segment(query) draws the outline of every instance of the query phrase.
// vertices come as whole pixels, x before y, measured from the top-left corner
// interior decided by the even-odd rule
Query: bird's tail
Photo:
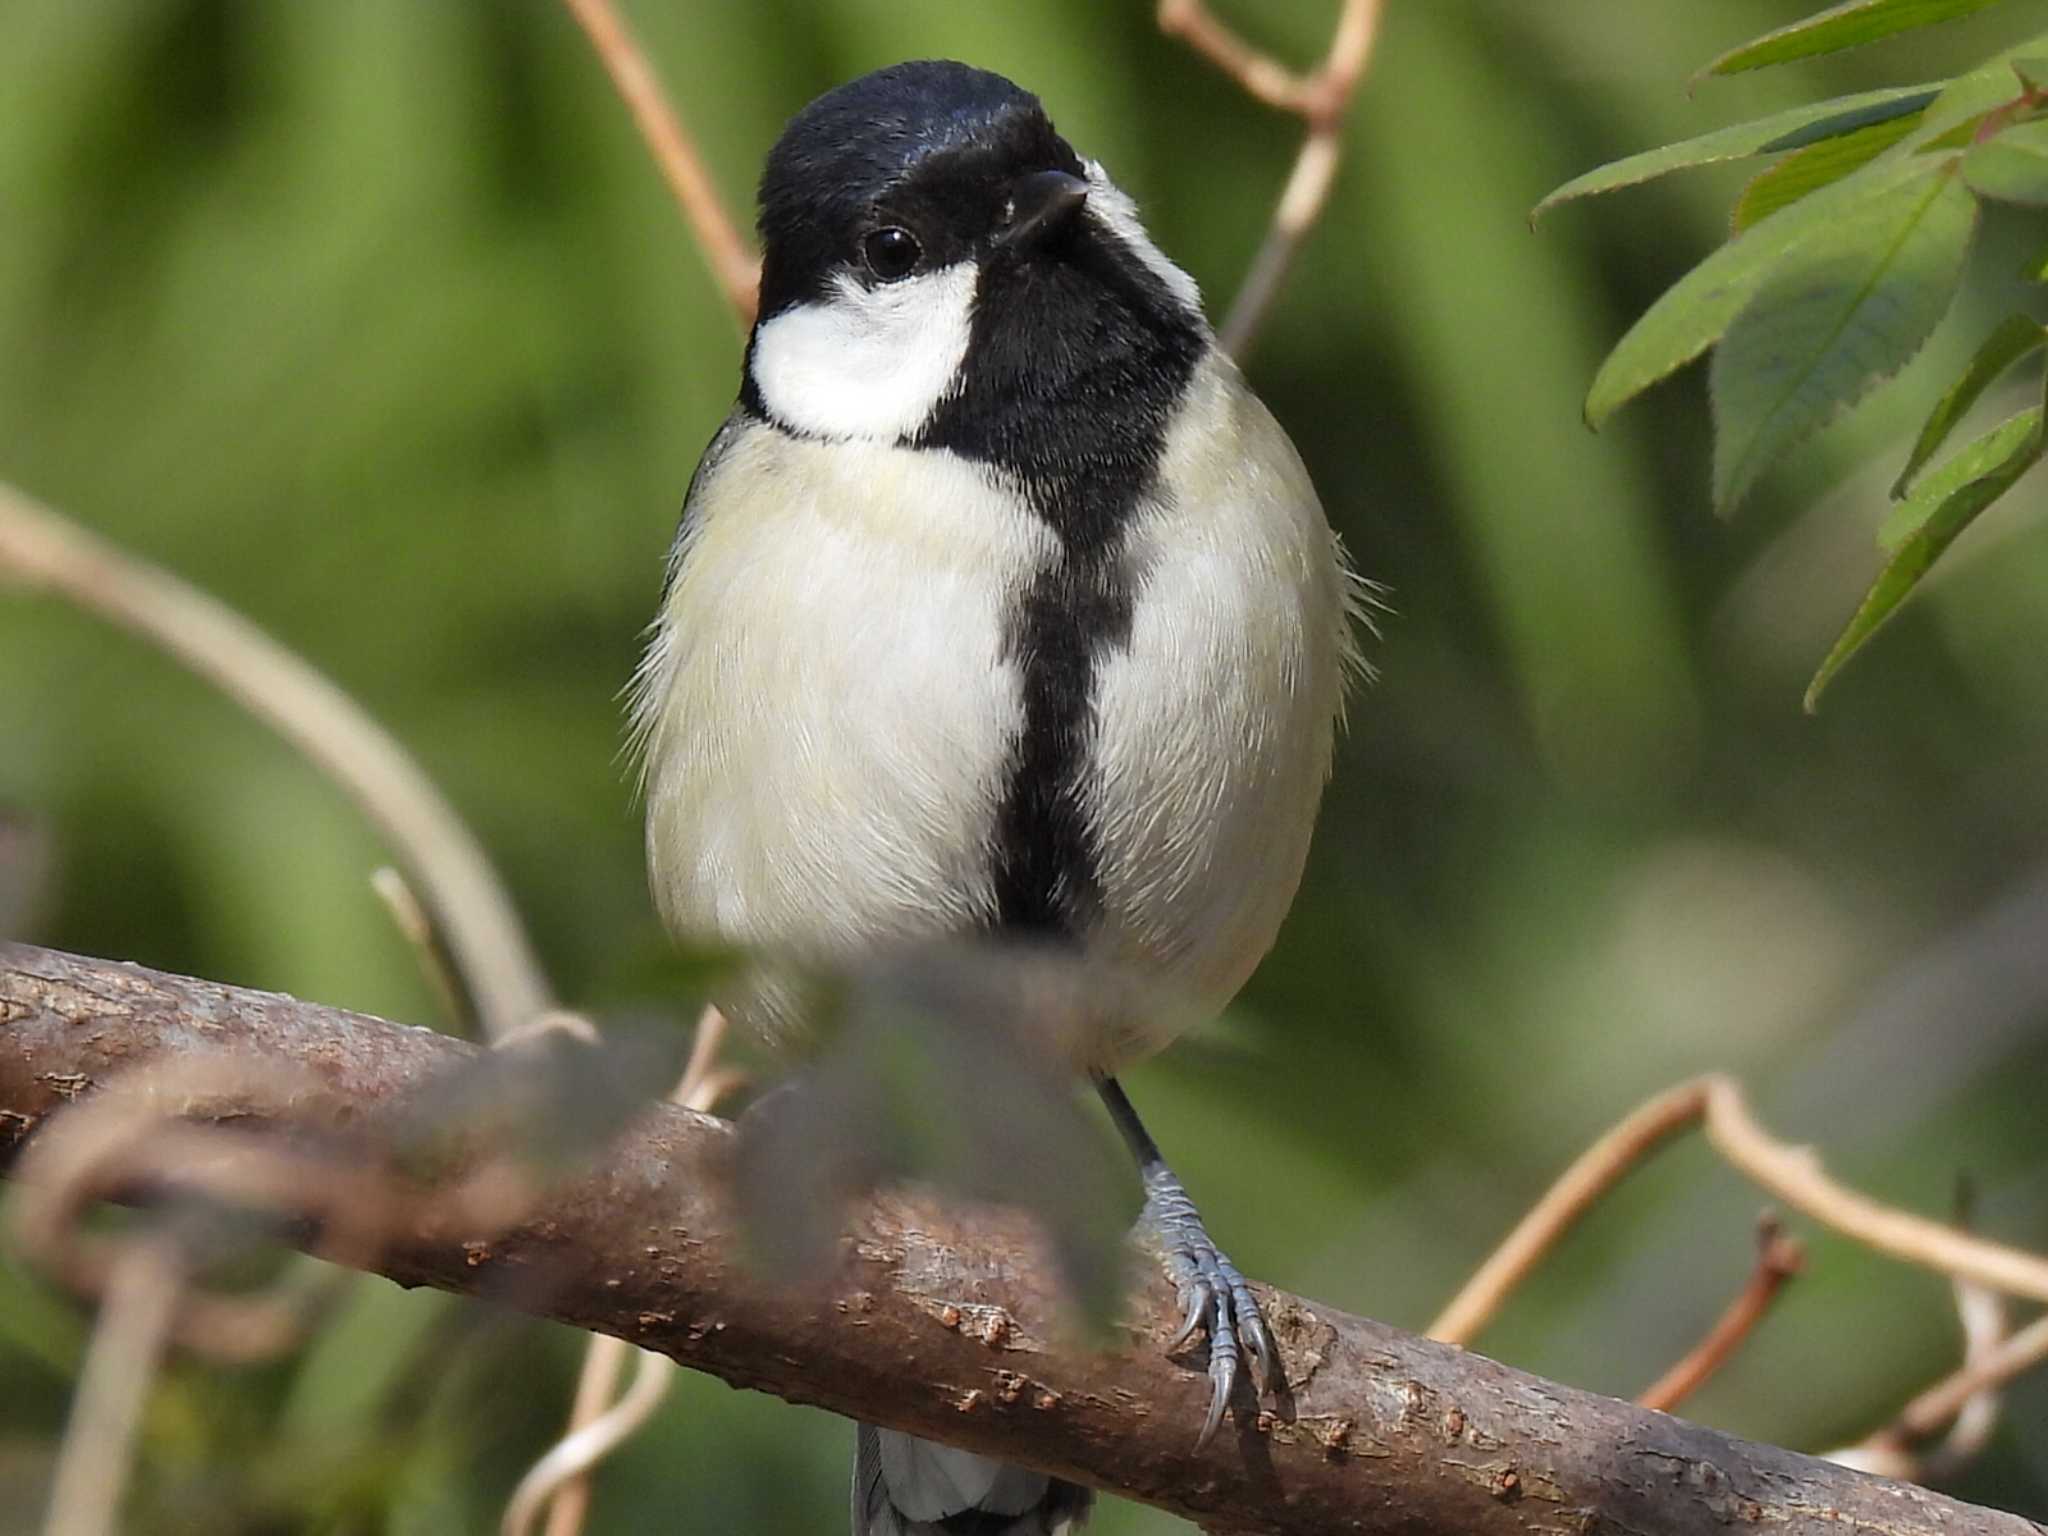
[[[857,1425],[857,1447],[852,1486],[852,1536],[1064,1536],[1083,1525],[1095,1499],[1091,1489],[897,1432]]]

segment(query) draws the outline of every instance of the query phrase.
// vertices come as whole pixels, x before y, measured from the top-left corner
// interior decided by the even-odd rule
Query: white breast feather
[[[648,844],[653,889],[663,917],[677,932],[813,958],[844,956],[880,940],[978,925],[992,915],[989,832],[1022,716],[1015,667],[1002,656],[1002,624],[1015,590],[1055,553],[1051,533],[986,472],[951,454],[865,442],[820,443],[747,426],[699,488],[673,584],[639,691],[647,754]]]
[[[1097,676],[1094,823],[1100,830],[1107,957],[1152,974],[1201,1013],[1220,1009],[1264,956],[1295,894],[1329,763],[1348,670],[1357,663],[1354,615],[1361,595],[1292,444],[1226,359],[1215,353],[1196,376],[1161,463],[1162,495],[1141,510],[1128,545],[1139,584],[1129,645],[1102,658]],[[1128,1040],[1118,1051],[1137,1051],[1164,1042]]]

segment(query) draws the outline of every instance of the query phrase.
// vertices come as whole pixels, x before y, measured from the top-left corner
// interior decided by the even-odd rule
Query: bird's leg
[[[1177,1175],[1169,1168],[1120,1085],[1110,1076],[1096,1078],[1098,1092],[1139,1166],[1146,1196],[1143,1217],[1158,1235],[1185,1317],[1169,1349],[1177,1349],[1201,1329],[1206,1329],[1210,1345],[1211,1405],[1196,1447],[1202,1450],[1214,1436],[1234,1387],[1241,1353],[1249,1353],[1260,1392],[1281,1384],[1278,1357],[1247,1281],[1210,1237],[1197,1210]]]

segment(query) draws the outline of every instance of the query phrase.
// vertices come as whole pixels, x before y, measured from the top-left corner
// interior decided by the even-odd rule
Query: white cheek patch
[[[1143,228],[1133,199],[1110,180],[1100,161],[1088,160],[1083,167],[1090,187],[1086,208],[1160,280],[1171,294],[1199,319],[1202,314],[1201,296],[1196,282],[1161,252]]]
[[[827,297],[796,306],[770,319],[757,333],[752,361],[753,380],[770,414],[791,429],[823,438],[898,440],[915,434],[930,418],[938,404],[955,390],[968,345],[979,268],[970,260],[901,281],[868,287],[841,273]]]

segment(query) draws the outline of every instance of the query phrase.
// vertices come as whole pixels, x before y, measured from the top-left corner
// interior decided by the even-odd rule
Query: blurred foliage
[[[2014,0],[1921,36],[1680,89],[1692,64],[1806,13],[1809,0],[1393,0],[1332,205],[1259,342],[1252,377],[1294,435],[1364,569],[1393,586],[1377,686],[1356,705],[1306,887],[1280,946],[1231,1016],[1128,1080],[1216,1232],[1249,1273],[1418,1327],[1571,1153],[1643,1094],[1710,1064],[1745,1076],[1767,1121],[1879,1196],[1940,1212],[1959,1168],[1975,1174],[1987,1233],[2048,1248],[2048,1160],[2036,1089],[2048,1061],[2048,533],[2033,489],[1999,501],[1811,721],[1798,689],[1874,572],[1888,480],[1931,400],[2002,316],[2042,313],[2023,218],[1988,207],[1954,312],[1912,365],[1760,483],[1736,521],[1711,516],[1704,379],[1687,373],[1593,438],[1578,407],[1603,352],[1722,233],[1743,171],[1723,167],[1525,224],[1545,191],[1615,155],[1841,94],[1950,76],[2048,24],[2048,4]],[[414,748],[498,855],[565,997],[600,1014],[676,1015],[687,986],[647,902],[617,712],[684,485],[734,391],[739,341],[617,101],[559,6],[398,0],[6,0],[0,40],[0,473],[231,601],[332,673]],[[51,603],[0,599],[0,800],[46,877],[0,903],[34,939],[426,1021],[435,1003],[365,880],[383,854],[339,797],[254,724],[156,656]],[[366,1280],[305,1354],[260,1370],[173,1369],[148,1416],[133,1531],[483,1532],[567,1408],[576,1337]],[[920,0],[633,0],[631,14],[735,202],[786,115],[829,84],[906,55],[958,55],[1020,79],[1141,198],[1160,242],[1225,299],[1254,251],[1299,133],[1153,31],[1147,4],[1057,0],[1025,10]],[[1693,1341],[1745,1275],[1757,1195],[1687,1144],[1606,1204],[1483,1341],[1488,1353],[1601,1390],[1634,1391]],[[1811,1233],[1813,1262],[1747,1352],[1687,1411],[1739,1431],[1813,1449],[1863,1432],[1952,1359],[1957,1342],[1943,1284]],[[687,1375],[657,1423],[601,1475],[592,1531],[834,1530],[852,1438],[839,1422]],[[21,1267],[0,1260],[0,1532],[31,1531],[87,1324]],[[2034,1382],[1959,1492],[2048,1517],[2048,1382]],[[1316,58],[1333,16],[1329,0],[1228,0],[1224,13],[1287,58]],[[1110,1507],[1105,1533],[1181,1529],[1146,1510]]]
[[[1961,285],[1983,202],[2040,211],[2048,199],[2048,34],[2002,49],[1957,78],[1922,87],[1837,98],[1637,154],[1581,175],[1547,196],[1534,212],[1694,166],[1756,155],[1780,156],[1745,187],[1732,213],[1730,239],[1657,300],[1608,354],[1586,397],[1587,420],[1596,427],[1621,405],[1710,347],[1715,434],[1714,500],[1724,514],[1742,503],[1773,463],[1912,359],[1947,314]],[[1890,494],[1899,502],[1878,535],[1892,555],[1806,688],[1808,710],[1835,675],[1898,610],[1953,542],[2048,452],[2042,406],[2019,411],[1954,455],[1915,492],[1912,480],[1992,383],[2048,335],[2033,316],[2019,312],[1996,326],[1936,404]],[[1996,0],[1849,0],[1725,54],[1701,73],[1730,74],[1864,45],[1967,16]],[[2040,281],[2038,257],[2023,272]]]

